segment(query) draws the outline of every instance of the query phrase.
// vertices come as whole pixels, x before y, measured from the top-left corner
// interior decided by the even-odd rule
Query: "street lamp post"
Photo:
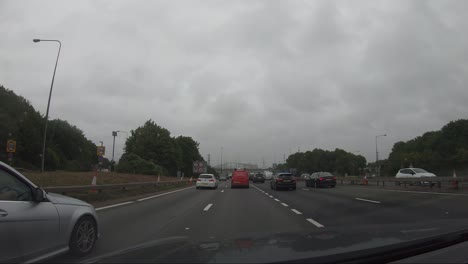
[[[127,139],[128,137],[128,132],[126,131],[122,131],[118,130],[116,131],[112,131],[113,141],[112,157],[112,170],[114,166],[114,161],[115,145],[115,137],[116,137],[118,132],[122,132],[127,134]]]
[[[380,175],[380,166],[378,164],[378,146],[377,141],[378,137],[383,137],[388,135],[386,134],[382,134],[384,135],[379,135],[375,136],[375,140],[376,152],[376,159],[377,173],[378,178]]]
[[[114,169],[114,158],[115,142],[115,137],[117,136],[117,132],[119,131],[112,131],[113,141],[112,157],[112,162],[111,160],[112,168],[112,172]]]
[[[221,175],[223,175],[223,157],[222,159],[223,151],[223,147],[221,147]]]
[[[41,164],[41,171],[43,174],[44,170],[45,158],[46,138],[47,132],[48,119],[49,109],[52,93],[55,76],[59,58],[60,53],[61,49],[61,42],[58,40],[49,40],[37,39],[33,39],[33,42],[37,43],[42,41],[57,42],[59,43],[59,47],[55,65],[49,93],[47,108],[45,118],[45,123],[43,139],[42,159]]]

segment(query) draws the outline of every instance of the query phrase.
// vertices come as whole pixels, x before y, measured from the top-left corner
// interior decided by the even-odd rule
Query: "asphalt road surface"
[[[270,190],[269,182],[252,184],[249,189],[231,189],[229,182],[221,182],[216,190],[207,189],[199,190],[191,187],[111,207],[98,208],[101,238],[99,239],[93,252],[84,258],[76,258],[66,255],[55,258],[53,262],[78,262],[142,243],[174,236],[186,236],[195,242],[202,241],[232,239],[240,237],[290,232],[308,232],[320,228],[361,226],[424,222],[429,219],[436,220],[468,219],[468,211],[465,206],[468,201],[468,195],[458,194],[443,194],[367,189],[360,187],[337,186],[336,188],[306,188],[303,182],[298,182],[297,190],[281,191]]]

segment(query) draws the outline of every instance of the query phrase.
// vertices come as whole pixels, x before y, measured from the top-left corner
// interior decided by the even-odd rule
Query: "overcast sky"
[[[173,136],[183,135],[192,137],[199,142],[202,155],[211,154],[212,165],[218,163],[222,146],[224,161],[252,162],[261,165],[263,157],[267,165],[297,151],[341,148],[348,151],[358,151],[370,161],[375,161],[375,136],[387,133],[387,137],[379,138],[380,157],[386,158],[395,142],[413,138],[427,131],[439,129],[449,121],[468,117],[468,1],[346,1],[128,1],[2,1],[0,5],[0,83],[29,100],[38,111],[45,113],[48,93],[58,46],[51,42],[32,43],[32,38],[59,39],[63,44],[54,87],[49,116],[66,120],[82,129],[87,137],[97,144],[102,140],[107,148],[106,156],[111,157],[112,130],[130,131],[150,119],[171,131]],[[122,153],[126,133],[120,133],[116,141],[116,160]]]

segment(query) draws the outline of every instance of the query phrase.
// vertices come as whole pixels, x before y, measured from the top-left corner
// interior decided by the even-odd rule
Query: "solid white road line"
[[[395,190],[389,189],[377,189],[365,187],[358,187],[350,186],[346,186],[345,188],[364,189],[372,191],[384,191],[393,192],[410,193],[425,194],[436,195],[440,195],[459,196],[468,196],[468,194],[466,193],[450,193],[434,192],[416,191]]]
[[[377,201],[364,199],[360,198],[355,198],[356,200],[368,202],[373,203],[379,204],[382,202]]]
[[[293,211],[295,213],[299,215],[302,214],[301,212],[295,209],[291,209],[291,211]]]
[[[213,204],[209,204],[202,210],[207,211],[211,208]]]
[[[288,205],[284,203],[281,203],[283,206],[288,207]]]
[[[314,220],[310,218],[307,218],[306,220],[311,223],[318,227],[319,228],[325,227],[323,225]]]
[[[139,202],[154,198],[162,196],[169,194],[170,194],[182,191],[193,188],[195,188],[195,186],[191,186],[193,187],[190,187],[182,189],[177,190],[164,193],[148,197],[142,198],[135,201],[138,201]]]
[[[102,207],[94,209],[97,211],[111,208],[120,206],[128,204],[134,203],[134,201],[128,201],[130,202],[125,202],[112,205]]]
[[[274,200],[278,202],[279,202],[281,201],[275,198]]]

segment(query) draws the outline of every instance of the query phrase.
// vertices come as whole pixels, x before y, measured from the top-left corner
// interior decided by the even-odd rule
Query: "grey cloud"
[[[48,43],[33,44],[31,38],[60,38],[64,44],[58,70],[51,110],[52,117],[65,119],[79,127],[96,143],[101,140],[110,148],[112,130],[132,130],[150,118],[167,128],[175,135],[188,135],[200,142],[203,155],[211,153],[215,162],[223,145],[225,160],[261,162],[263,158],[269,163],[282,160],[283,154],[318,147],[328,149],[339,147],[351,151],[359,151],[373,162],[375,153],[374,136],[387,133],[387,137],[380,140],[381,157],[387,156],[394,142],[409,139],[427,131],[437,129],[451,120],[466,117],[468,112],[467,71],[468,23],[465,17],[468,7],[464,1],[273,1],[78,1],[64,3],[60,1],[2,1],[0,9],[0,33],[8,40],[0,42],[0,82],[31,101],[38,111],[44,112],[57,47]],[[124,133],[117,138],[116,157],[120,156],[125,137]]]

